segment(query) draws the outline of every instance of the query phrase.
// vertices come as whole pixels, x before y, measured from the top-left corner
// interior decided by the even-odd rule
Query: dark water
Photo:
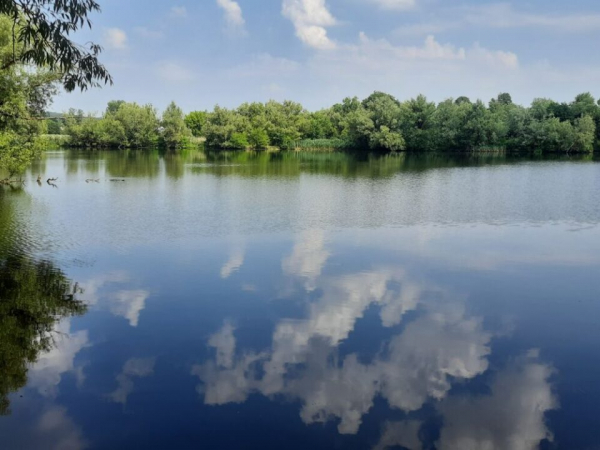
[[[0,355],[0,449],[389,449],[600,449],[600,164],[583,159],[539,160],[500,157],[376,156],[358,158],[343,154],[289,154],[112,152],[88,153],[50,152],[28,175],[25,189],[0,191]],[[34,181],[58,176],[56,187]]]

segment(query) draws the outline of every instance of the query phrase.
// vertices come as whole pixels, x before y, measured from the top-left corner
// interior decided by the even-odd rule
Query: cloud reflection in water
[[[318,293],[318,299],[306,303],[304,319],[283,319],[276,324],[270,347],[260,352],[243,350],[236,339],[236,328],[228,321],[208,339],[208,344],[215,352],[215,358],[194,366],[191,373],[201,380],[197,388],[207,406],[245,402],[251,394],[258,393],[273,399],[280,396],[301,403],[299,414],[304,424],[323,423],[337,419],[339,434],[358,434],[364,417],[374,405],[375,398],[382,397],[391,408],[409,413],[421,410],[430,401],[444,420],[437,446],[440,450],[465,449],[534,449],[544,439],[553,439],[544,422],[544,413],[559,406],[552,392],[549,378],[553,371],[535,352],[513,360],[492,378],[489,395],[471,396],[448,394],[455,383],[472,379],[488,371],[492,339],[501,334],[485,330],[483,319],[468,312],[464,298],[451,291],[411,277],[405,269],[389,266],[349,275],[321,276],[330,252],[324,249],[325,238],[317,233],[317,239],[311,240],[309,233],[299,239],[291,255],[284,259],[282,270],[289,276],[303,278],[305,293]],[[382,327],[399,331],[380,343],[380,350],[367,362],[354,353],[342,355],[339,346],[351,337],[356,325],[371,307],[377,307]],[[399,422],[388,421],[382,424],[382,433],[374,448],[383,449],[399,446],[411,449],[422,449],[420,430],[423,422],[410,418]],[[409,321],[404,319],[409,311],[414,311]]]

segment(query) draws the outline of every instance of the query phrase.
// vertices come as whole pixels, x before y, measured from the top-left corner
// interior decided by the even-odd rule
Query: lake
[[[0,188],[0,297],[6,306],[0,307],[0,447],[4,449],[399,449],[598,449],[600,440],[600,164],[590,158],[534,158],[491,155],[355,155],[343,153],[267,153],[183,151],[176,155],[153,151],[91,152],[60,150],[47,152],[26,175],[24,189]]]

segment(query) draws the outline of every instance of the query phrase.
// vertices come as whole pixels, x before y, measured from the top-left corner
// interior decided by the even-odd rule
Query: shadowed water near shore
[[[51,151],[28,172],[24,188],[0,188],[0,336],[11,336],[0,344],[0,393],[4,415],[0,417],[0,435],[7,449],[64,448],[229,448],[588,449],[600,442],[600,395],[597,351],[600,283],[600,165],[589,157],[549,159],[485,155],[354,155],[347,153],[160,152],[156,151],[91,152]],[[35,179],[57,178],[56,188]]]

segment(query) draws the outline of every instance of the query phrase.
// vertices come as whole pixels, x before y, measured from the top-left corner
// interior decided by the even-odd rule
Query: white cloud
[[[121,290],[111,296],[109,309],[113,314],[127,319],[132,327],[137,327],[141,311],[145,308],[145,303],[150,294],[148,291],[142,290]]]
[[[544,416],[546,412],[558,408],[558,402],[552,391],[549,378],[553,372],[552,367],[540,362],[536,350],[525,357],[519,358],[498,374],[491,385],[491,395],[448,397],[438,406],[444,418],[438,449],[443,450],[461,449],[466,450],[500,450],[504,449],[527,450],[538,448],[541,440],[546,439],[553,440],[552,435],[546,425]]]
[[[216,349],[216,361],[217,365],[228,369],[233,366],[234,354],[236,345],[236,341],[234,335],[234,327],[227,321],[223,326],[220,331],[210,337],[208,342],[208,346]]]
[[[406,420],[408,421],[396,422],[387,421],[384,425],[382,435],[378,443],[372,450],[385,450],[389,448],[394,448],[399,446],[411,450],[417,450],[423,448],[418,435],[419,429],[422,424],[421,422],[414,420]]]
[[[322,289],[322,295],[319,302],[309,304],[308,311],[308,319],[304,321],[290,320],[282,320],[276,328],[274,334],[275,345],[273,363],[283,367],[295,354],[303,352],[310,340],[316,337],[327,340],[331,345],[337,345],[348,336],[353,329],[357,320],[361,318],[368,307],[373,304],[382,305],[402,300],[401,295],[388,289],[388,283],[402,281],[404,277],[404,272],[390,269],[379,270],[323,280],[313,287]]]
[[[52,396],[56,395],[58,386],[64,373],[70,372],[80,377],[82,376],[80,368],[75,367],[74,362],[76,356],[80,350],[89,345],[88,332],[84,330],[72,333],[70,330],[71,324],[69,319],[65,319],[57,323],[55,327],[54,333],[56,337],[54,344],[50,351],[40,355],[38,359],[30,369],[28,375],[29,381],[28,385],[36,389],[43,395],[48,396]]]
[[[169,62],[167,61],[159,63],[156,70],[159,77],[166,81],[178,83],[179,82],[185,82],[190,81],[194,79],[194,74],[190,70],[176,62]]]
[[[124,283],[129,281],[129,277],[127,273],[119,271],[115,271],[107,274],[98,276],[81,284],[83,291],[83,297],[85,302],[89,305],[96,305],[103,296],[101,292],[105,286],[113,284]]]
[[[225,14],[225,19],[227,23],[230,30],[243,30],[245,22],[243,15],[242,10],[238,2],[231,0],[217,0],[217,5],[222,8]]]
[[[325,422],[334,418],[339,418],[338,432],[345,434],[357,433],[363,417],[371,408],[375,397],[379,395],[386,399],[391,407],[409,411],[418,410],[430,396],[439,400],[445,397],[451,386],[451,380],[472,378],[486,370],[491,334],[484,331],[481,319],[468,317],[461,303],[448,298],[434,288],[427,292],[414,286],[401,270],[384,269],[324,281],[319,286],[323,293],[319,301],[308,304],[307,320],[282,320],[275,328],[271,349],[258,353],[251,352],[236,356],[236,344],[233,327],[227,323],[209,339],[209,345],[217,350],[216,359],[194,367],[193,372],[202,382],[198,389],[207,404],[215,405],[244,402],[253,391],[268,396],[283,395],[300,400],[302,404],[300,416],[305,423]],[[386,351],[378,355],[368,364],[361,363],[356,355],[349,355],[340,362],[337,353],[338,345],[348,337],[366,310],[373,305],[382,306],[382,321],[389,326],[399,324],[404,312],[415,308],[420,304],[427,312],[407,325],[402,333],[391,339]],[[442,299],[426,303],[423,297],[434,292]],[[410,292],[402,296],[406,284]],[[290,369],[294,374],[293,378],[288,376]],[[387,313],[385,307],[393,304]]]
[[[108,48],[119,50],[127,49],[127,43],[128,39],[126,33],[122,30],[118,28],[110,28],[105,31],[104,35],[104,39],[106,44]]]
[[[81,431],[67,414],[66,408],[54,406],[43,412],[37,425],[37,429],[32,434],[37,437],[27,436],[26,440],[39,440],[38,445],[31,446],[33,448],[42,448],[66,450],[81,450],[86,448],[90,445],[84,438]],[[20,446],[25,447],[22,442]]]
[[[335,48],[335,44],[328,38],[326,29],[323,27],[312,25],[308,26],[303,26],[297,27],[296,32],[298,37],[305,43],[311,47],[319,49],[328,49]]]
[[[203,396],[206,405],[221,405],[229,403],[241,403],[245,401],[249,393],[256,388],[256,382],[249,372],[250,368],[258,361],[266,356],[262,354],[247,354],[239,358],[235,357],[236,342],[234,334],[235,328],[227,321],[220,330],[209,338],[208,346],[215,349],[216,353],[215,361],[209,361],[201,365],[193,366],[191,373],[203,380],[204,385],[197,385],[197,392]]]
[[[381,8],[385,10],[405,10],[413,8],[416,4],[416,0],[368,0],[372,3],[377,5]]]
[[[148,376],[152,374],[154,370],[155,358],[132,358],[127,361],[124,365],[122,374],[123,373],[126,375],[138,377],[144,377]]]
[[[476,43],[469,49],[458,48],[448,43],[439,43],[433,35],[427,36],[422,46],[397,46],[384,39],[375,40],[368,37],[365,33],[360,32],[359,37],[359,43],[355,45],[349,45],[342,47],[337,51],[324,56],[343,59],[348,62],[363,65],[372,65],[379,68],[383,65],[391,66],[398,64],[422,60],[454,61],[458,64],[477,64],[489,67],[514,69],[518,67],[518,56],[511,52],[489,50]]]
[[[490,352],[489,343],[493,335],[483,330],[482,319],[467,316],[464,306],[459,303],[439,303],[430,308],[428,314],[409,324],[403,333],[393,338],[390,344],[390,359],[380,363],[384,382],[381,390],[391,406],[408,411],[419,409],[429,396],[439,400],[443,398],[451,387],[450,377],[468,379],[484,372],[488,366],[487,357]]]
[[[81,429],[68,414],[67,408],[57,405],[55,401],[42,400],[31,395],[23,395],[21,399],[12,403],[10,414],[1,418],[0,425],[0,434],[2,438],[2,449],[37,449],[60,450],[83,450],[90,447],[90,442],[86,441]]]
[[[117,403],[126,404],[128,396],[133,392],[134,386],[133,378],[141,378],[153,375],[156,358],[133,358],[126,361],[120,374],[116,378],[118,385],[117,389],[108,395],[111,400]]]
[[[326,28],[336,24],[336,20],[330,12],[327,7],[324,0],[283,0],[282,10],[282,14],[292,22],[295,28],[297,37],[308,46],[322,50],[335,48],[336,44],[328,37]]]
[[[370,39],[364,32],[359,33],[359,50],[364,53],[371,53],[375,54],[385,52],[390,57],[396,60],[401,59],[430,59],[453,60],[466,60],[466,51],[462,48],[457,48],[450,44],[440,44],[432,34],[425,39],[423,46],[418,47],[412,46],[395,46],[385,39],[375,40]],[[351,48],[353,51],[357,48]]]
[[[185,6],[174,6],[170,8],[170,13],[171,17],[180,18],[184,18],[188,16],[188,12]]]
[[[304,232],[300,235],[291,255],[282,261],[282,269],[285,274],[297,276],[305,280],[305,287],[307,291],[311,291],[315,289],[315,283],[317,279],[321,274],[323,267],[330,255],[329,251],[325,250],[324,246],[325,240],[324,232],[319,230],[309,230]]]
[[[145,303],[150,294],[148,291],[142,289],[126,290],[121,290],[110,292],[105,292],[106,288],[125,283],[127,283],[130,279],[126,272],[113,272],[108,274],[97,277],[82,284],[84,292],[83,296],[87,304],[92,305],[98,304],[102,307],[107,308],[113,314],[127,319],[132,327],[136,327],[139,322],[139,317],[141,312],[145,307]]]
[[[483,62],[491,67],[507,68],[512,69],[516,69],[519,64],[517,55],[515,53],[502,51],[493,51],[483,48],[479,44],[475,44],[471,50],[468,53],[469,58]]]
[[[231,255],[228,261],[222,266],[220,273],[221,278],[226,279],[230,277],[234,273],[238,271],[242,266],[244,262],[245,256],[245,251],[242,249],[236,249]]]

